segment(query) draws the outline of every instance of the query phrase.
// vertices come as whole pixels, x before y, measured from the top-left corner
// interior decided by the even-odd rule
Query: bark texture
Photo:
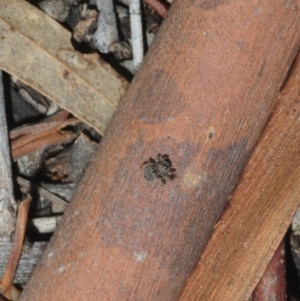
[[[220,219],[199,261],[178,301],[213,301],[217,300],[228,301],[247,301],[290,225],[293,217],[299,206],[300,182],[300,54],[298,54],[280,97],[264,131],[241,177],[238,185]],[[277,276],[278,288],[282,291],[284,283],[283,277]],[[282,300],[283,296],[276,291],[277,299],[269,292],[270,300]]]
[[[21,297],[21,301],[51,300],[168,301],[176,301],[188,277],[195,266],[213,228],[234,187],[273,108],[277,94],[299,46],[299,1],[241,1],[201,1],[187,0],[174,3],[155,42],[112,121],[101,143],[100,148],[45,253]],[[144,177],[145,167],[143,163],[151,157],[156,160],[158,153],[168,155],[177,175],[174,181],[168,180],[164,185],[160,179],[149,181]]]
[[[3,73],[0,69],[0,241],[9,241],[11,233],[15,230],[16,212],[17,207],[13,192],[12,174],[11,167],[11,158],[9,146],[9,142],[7,124],[6,118],[5,101],[4,88],[3,77]]]

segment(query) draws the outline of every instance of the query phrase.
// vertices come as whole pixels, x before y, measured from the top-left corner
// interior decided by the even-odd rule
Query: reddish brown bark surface
[[[299,120],[300,112],[300,54],[298,54],[275,108],[255,149],[243,173],[226,209],[223,213],[196,267],[193,271],[178,301],[213,301],[217,300],[228,301],[247,301],[286,232],[299,205],[300,185],[300,124]],[[282,276],[277,276],[278,291],[272,294],[268,293],[271,301],[277,293],[278,300],[283,297],[284,280]],[[279,265],[279,269],[284,267]]]
[[[273,108],[277,94],[299,45],[298,21],[300,13],[297,7],[300,3],[280,0],[272,1],[191,1],[175,1],[168,15],[159,35],[106,133],[99,150],[92,163],[50,244],[21,297],[21,301],[51,300],[156,301],[171,301],[177,299],[203,248]],[[158,153],[169,155],[178,177],[163,184],[161,180],[148,181],[144,176],[145,162],[151,157],[156,159]]]

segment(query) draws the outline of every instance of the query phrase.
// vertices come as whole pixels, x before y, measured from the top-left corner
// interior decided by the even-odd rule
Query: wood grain
[[[17,209],[17,205],[14,196],[12,176],[12,172],[10,152],[9,143],[8,133],[7,122],[5,111],[5,97],[4,92],[3,73],[0,69],[0,240],[9,240],[10,236],[15,229],[15,217]]]
[[[128,86],[128,82],[122,77],[105,62],[100,57],[97,53],[89,54],[82,54],[74,50],[71,40],[71,33],[45,13],[23,0],[0,0],[0,39],[1,43],[0,52],[0,68],[11,74],[52,100],[96,129],[99,133],[103,134],[113,114]]]
[[[300,72],[300,55],[298,55],[289,78],[268,124],[244,171],[238,186],[231,198],[228,206],[218,223],[208,244],[201,256],[200,260],[181,296],[180,301],[213,301],[217,300],[230,301],[246,301],[250,295],[287,230],[300,202]]]
[[[188,277],[195,266],[213,228],[235,185],[274,106],[277,94],[299,46],[300,36],[298,29],[300,12],[297,7],[300,3],[281,0],[271,1],[197,1],[176,1],[168,14],[160,33],[149,52],[138,74],[130,87],[110,125],[90,166],[77,192],[23,294],[20,301],[52,300],[173,301],[177,299]],[[144,177],[143,163],[151,157],[155,159],[158,153],[168,154],[177,174],[177,178],[164,184],[161,180],[147,181]]]

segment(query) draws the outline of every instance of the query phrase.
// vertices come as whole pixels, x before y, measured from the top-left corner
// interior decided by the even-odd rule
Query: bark
[[[160,32],[105,135],[99,149],[41,261],[19,300],[98,300],[173,301],[177,299],[189,275],[195,266],[213,228],[234,187],[237,180],[274,106],[276,97],[300,43],[298,1],[247,1],[237,0],[233,1],[176,1],[171,9]],[[177,177],[172,181],[162,175],[165,169],[172,168],[176,169]],[[162,163],[153,168],[154,160],[159,159],[158,153],[169,156],[161,156]]]
[[[13,187],[11,165],[11,158],[9,144],[7,124],[6,117],[5,102],[4,89],[3,77],[3,73],[0,69],[0,241],[9,241],[11,233],[15,230],[16,212],[17,207],[13,192]]]
[[[299,121],[300,111],[300,55],[298,54],[288,79],[270,119],[243,173],[236,189],[231,197],[227,208],[223,213],[208,243],[181,296],[178,301],[213,301],[217,300],[228,301],[246,301],[255,287],[286,232],[299,205],[300,185],[300,158],[299,154],[300,136],[300,125]],[[277,276],[278,289],[282,290],[284,281],[281,277]],[[282,299],[282,296],[277,293],[277,297]]]

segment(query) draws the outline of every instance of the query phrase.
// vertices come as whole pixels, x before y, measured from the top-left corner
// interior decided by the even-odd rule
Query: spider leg
[[[168,165],[169,168],[172,167],[172,163],[169,159],[165,159],[161,161]]]
[[[166,184],[166,180],[162,177],[160,177],[161,180],[163,184]]]
[[[169,161],[169,155],[165,154],[160,157],[165,160],[168,159]]]
[[[153,158],[150,157],[149,160],[142,163],[141,166],[142,168],[144,165],[148,165],[154,167],[154,166],[156,162]]]
[[[150,156],[149,161],[150,163],[155,164],[157,162],[151,157]]]
[[[142,165],[147,164],[148,164],[152,165],[156,163],[156,161],[151,157],[149,157],[149,160],[142,163]]]
[[[173,180],[175,179],[176,175],[174,174],[168,174],[167,177],[168,179]]]
[[[161,175],[157,175],[157,179],[160,179],[164,185],[166,183],[166,179]]]
[[[142,163],[140,167],[141,168],[145,167],[145,165],[151,165],[149,161],[146,161]]]

